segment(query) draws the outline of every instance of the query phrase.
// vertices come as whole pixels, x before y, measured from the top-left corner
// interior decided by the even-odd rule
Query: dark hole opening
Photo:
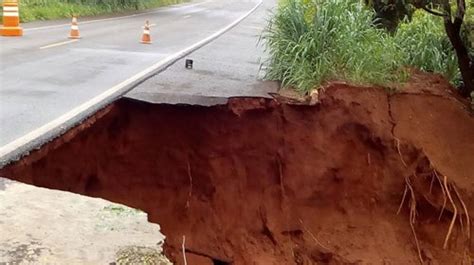
[[[215,259],[212,259],[214,265],[231,265],[231,263],[229,262],[224,261]]]

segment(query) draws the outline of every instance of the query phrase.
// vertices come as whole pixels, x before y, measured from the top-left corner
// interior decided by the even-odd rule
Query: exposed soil
[[[149,213],[150,220],[159,223],[167,237],[167,254],[178,264],[184,264],[181,249],[184,235],[187,260],[190,265],[219,264],[420,264],[420,258],[427,264],[472,264],[474,246],[468,238],[471,219],[465,213],[474,214],[474,118],[466,108],[467,104],[454,97],[448,84],[439,77],[417,74],[401,92],[392,95],[379,88],[355,87],[339,83],[328,85],[316,106],[292,106],[265,99],[232,99],[227,105],[211,107],[157,105],[122,99],[86,122],[22,160],[0,170],[0,175],[36,185],[100,197],[141,209]],[[453,216],[455,218],[451,234],[447,236]],[[399,214],[397,214],[405,190],[406,194]],[[442,249],[447,237],[447,247]]]

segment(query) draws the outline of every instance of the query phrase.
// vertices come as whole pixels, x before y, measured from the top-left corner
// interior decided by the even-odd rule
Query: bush
[[[423,11],[415,11],[412,21],[405,21],[401,23],[394,37],[395,41],[403,52],[405,56],[404,65],[413,66],[424,71],[443,74],[449,80],[455,84],[459,84],[461,78],[456,55],[449,40],[444,30],[443,18],[431,15]]]
[[[307,91],[329,79],[340,79],[359,84],[384,84],[401,79],[398,71],[404,58],[400,50],[389,34],[382,30],[372,26],[373,12],[358,2],[343,0],[317,0],[312,2],[296,0],[288,0],[279,7],[270,22],[263,36],[271,59],[268,64],[267,78],[274,80],[281,80],[284,86],[292,86],[303,92]],[[315,10],[312,20],[305,19],[307,10]]]
[[[315,87],[319,87],[326,80],[340,79],[359,84],[389,85],[393,82],[403,81],[406,76],[406,67],[413,67],[430,72],[441,73],[456,85],[461,80],[456,56],[444,30],[442,19],[419,11],[414,13],[411,21],[403,21],[395,33],[391,34],[375,26],[373,19],[375,15],[373,9],[367,8],[361,1],[352,0],[285,0],[275,12],[263,35],[270,58],[268,62],[267,78],[282,81],[282,86],[292,86],[300,91],[305,92]],[[312,17],[308,18],[309,13]]]

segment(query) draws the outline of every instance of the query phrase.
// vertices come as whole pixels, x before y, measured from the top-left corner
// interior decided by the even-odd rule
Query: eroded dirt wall
[[[19,162],[0,170],[1,175],[40,186],[71,191],[123,203],[147,211],[152,221],[159,223],[167,237],[168,255],[182,265],[181,243],[185,235],[188,264],[419,264],[420,257],[430,264],[460,264],[471,256],[473,247],[465,243],[465,222],[462,230],[459,222],[465,214],[461,208],[446,251],[442,249],[453,214],[453,208],[448,205],[438,221],[440,210],[430,196],[441,196],[443,190],[435,183],[428,194],[425,188],[431,171],[448,176],[450,182],[458,188],[468,211],[474,214],[474,118],[449,92],[447,85],[436,79],[426,92],[414,85],[404,93],[391,95],[378,88],[361,88],[340,84],[329,86],[321,97],[321,103],[315,107],[280,105],[274,101],[262,99],[232,99],[228,105],[211,107],[156,105],[130,100],[120,100],[92,119]],[[401,213],[397,213],[408,179],[412,181],[417,198],[417,213],[415,227],[420,244],[418,250],[409,221],[409,198],[403,203]]]

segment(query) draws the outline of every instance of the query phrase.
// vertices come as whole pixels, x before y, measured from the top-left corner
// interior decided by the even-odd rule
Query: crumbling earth
[[[471,239],[471,218],[474,214],[474,118],[468,109],[468,103],[455,97],[451,87],[439,76],[417,73],[405,87],[395,94],[375,87],[356,87],[341,83],[328,84],[320,95],[320,103],[315,106],[297,106],[281,104],[273,100],[254,98],[234,98],[226,105],[210,107],[174,105],[158,105],[123,99],[105,109],[79,126],[20,161],[3,168],[0,172],[2,176],[44,187],[59,189],[107,199],[147,211],[152,222],[158,222],[167,238],[167,255],[178,264],[184,264],[183,247],[188,264],[420,264],[472,264],[474,246]]]

